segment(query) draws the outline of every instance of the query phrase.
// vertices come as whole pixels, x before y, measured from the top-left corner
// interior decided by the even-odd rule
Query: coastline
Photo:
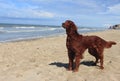
[[[37,40],[47,38],[51,38],[55,37],[64,36],[66,35],[65,32],[63,33],[54,35],[44,36],[33,37],[27,38],[21,38],[9,40],[4,41],[0,41],[0,43],[4,43],[17,42],[26,41]],[[100,30],[96,31],[83,32],[80,34],[84,34],[82,35],[86,34],[98,32],[107,31],[105,30]],[[79,33],[80,33],[80,32],[79,31]]]
[[[66,47],[66,35],[62,35],[49,37],[34,39],[18,41],[12,42],[0,43],[0,50],[1,48],[0,55],[0,81],[73,81],[77,80],[82,81],[119,81],[120,79],[120,70],[119,72],[120,66],[120,48],[119,50],[120,44],[120,37],[119,39],[120,34],[120,30],[107,30],[98,32],[93,32],[82,34],[85,35],[95,35],[99,36],[104,39],[108,41],[114,41],[118,44],[109,49],[105,49],[104,54],[105,58],[104,59],[104,65],[105,69],[104,70],[100,70],[98,66],[90,66],[86,65],[83,63],[84,61],[89,62],[91,62],[95,60],[94,57],[89,54],[88,54],[87,50],[84,54],[84,59],[80,61],[82,63],[79,68],[80,69],[79,72],[75,73],[74,73],[70,71],[66,71],[66,68],[68,64],[67,50]]]
[[[42,38],[56,36],[60,35],[65,34],[65,30],[60,26],[46,26],[38,25],[40,26],[32,25],[34,26],[28,25],[18,25],[10,24],[12,25],[6,24],[2,25],[0,25],[0,43],[18,41],[24,40],[28,40]],[[98,31],[105,30],[105,28],[100,28],[84,27],[78,27],[78,31],[81,33],[92,32]]]

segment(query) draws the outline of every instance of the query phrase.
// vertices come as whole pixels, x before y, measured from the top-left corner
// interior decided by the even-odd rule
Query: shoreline
[[[4,43],[15,42],[27,41],[36,40],[47,38],[57,37],[58,36],[65,36],[67,34],[65,32],[63,33],[59,34],[61,33],[55,35],[43,36],[38,37],[40,36],[36,37],[34,37],[22,38],[14,39],[2,41],[0,41],[0,43]],[[78,33],[85,35],[83,34],[95,33],[96,32],[109,31],[109,29],[103,29],[105,30],[101,30],[91,31],[79,33],[81,32]]]
[[[47,38],[51,38],[55,37],[64,36],[66,34],[61,34],[57,35],[53,35],[49,36],[37,37],[32,37],[28,38],[30,37],[26,38],[21,38],[9,40],[4,41],[0,41],[0,43],[9,43],[16,42],[29,41],[42,39]]]
[[[120,30],[106,30],[108,31],[97,32],[93,32],[85,34],[82,35],[96,35],[106,40],[107,41],[113,41],[117,42],[117,45],[112,46],[112,48],[104,50],[104,70],[99,69],[99,64],[96,66],[90,66],[91,62],[92,64],[94,60],[95,62],[95,58],[89,54],[88,55],[87,49],[84,54],[84,59],[81,60],[81,65],[80,63],[79,71],[76,73],[71,72],[73,71],[66,71],[66,67],[68,66],[68,58],[66,46],[66,35],[52,37],[25,41],[13,42],[4,43],[0,43],[0,50],[1,48],[0,55],[0,81],[76,81],[119,81],[120,79],[120,70],[119,72],[120,66],[120,41]]]

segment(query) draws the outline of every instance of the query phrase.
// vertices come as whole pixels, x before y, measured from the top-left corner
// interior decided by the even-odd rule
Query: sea
[[[46,25],[36,25],[20,24],[0,24],[0,43],[11,42],[24,40],[28,40],[40,38],[55,36],[63,35],[67,32],[64,31],[66,30],[62,28],[62,26]],[[86,33],[90,32],[103,31],[105,30],[105,28],[99,27],[78,27],[79,34],[80,33]]]

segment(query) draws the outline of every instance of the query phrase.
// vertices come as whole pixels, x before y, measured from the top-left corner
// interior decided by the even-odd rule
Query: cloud
[[[3,2],[5,3],[0,3],[0,5],[1,11],[0,9],[1,13],[0,16],[10,17],[21,18],[51,18],[55,16],[55,14],[49,11],[44,10],[39,8],[39,6],[37,6],[26,4],[22,4],[25,6],[20,6],[20,8],[17,4],[9,3]]]
[[[116,15],[120,15],[120,4],[115,4],[117,5],[109,6],[108,6],[106,11],[104,12],[99,13],[99,14],[103,14]]]
[[[11,11],[12,12],[7,14],[8,17],[16,17],[19,18],[20,17],[20,18],[51,18],[54,17],[54,14],[50,12],[44,11],[44,10],[38,10],[38,9],[30,9],[30,8],[19,9],[19,10],[18,9],[14,11]],[[11,14],[12,13],[12,14]]]
[[[75,0],[77,1],[71,0],[13,0],[0,0],[0,18],[2,18],[2,17],[8,19],[6,18],[13,19],[20,19],[21,21],[22,22],[26,20],[27,21],[29,20],[37,22],[37,21],[41,20],[40,22],[39,23],[43,21],[44,20],[46,21],[46,19],[48,23],[54,21],[53,23],[60,22],[66,19],[71,19],[76,21],[81,24],[87,24],[92,25],[94,26],[95,24],[100,26],[104,24],[104,26],[109,25],[109,23],[112,24],[117,23],[115,22],[119,23],[120,17],[120,1],[118,0]],[[4,19],[0,19],[2,20]],[[44,19],[42,20],[40,19]],[[10,19],[9,21],[11,21]]]
[[[116,4],[116,5],[108,7],[109,8],[108,13],[117,14],[115,15],[120,15],[120,4]]]
[[[46,18],[61,17],[62,16],[66,17],[70,17],[81,14],[94,14],[92,13],[97,12],[101,11],[100,7],[96,1],[92,0],[75,0],[77,1],[69,0],[59,0],[61,1],[57,0],[17,0],[14,2],[12,2],[12,0],[8,2],[6,2],[3,0],[4,4],[2,5],[1,6],[2,2],[0,5],[1,10],[2,14],[0,16],[16,17],[25,18]]]

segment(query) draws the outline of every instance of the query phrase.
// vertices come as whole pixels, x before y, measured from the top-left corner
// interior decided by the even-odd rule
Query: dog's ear
[[[73,23],[75,22],[70,21],[70,28],[73,30],[77,30],[77,28],[75,24]]]

